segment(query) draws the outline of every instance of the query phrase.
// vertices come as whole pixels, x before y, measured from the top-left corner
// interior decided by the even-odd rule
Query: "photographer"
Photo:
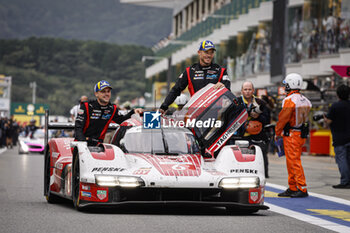
[[[329,124],[332,133],[334,150],[335,152],[335,158],[341,175],[340,180],[340,184],[331,186],[334,188],[339,189],[350,189],[350,103],[349,99],[350,91],[350,87],[345,85],[340,85],[337,89],[337,94],[339,101],[334,103],[329,110],[328,114],[324,118],[327,124]]]
[[[242,94],[238,101],[245,106],[249,114],[247,123],[239,129],[239,134],[244,136],[242,137],[247,140],[251,143],[259,146],[262,150],[263,155],[264,159],[265,177],[268,178],[268,156],[267,158],[268,143],[269,139],[264,129],[264,126],[270,123],[270,115],[269,110],[266,106],[266,103],[262,99],[258,98],[253,95],[255,90],[252,82],[247,81],[242,84],[241,93]]]

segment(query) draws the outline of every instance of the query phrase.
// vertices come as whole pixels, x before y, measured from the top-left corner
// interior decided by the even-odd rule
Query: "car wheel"
[[[79,156],[77,152],[77,150],[75,147],[73,155],[74,160],[73,161],[72,180],[72,198],[74,206],[77,210],[81,210],[80,203],[80,173]]]
[[[50,167],[51,163],[50,154],[50,150],[49,148],[45,150],[45,155],[44,174],[44,194],[48,203],[56,203],[60,201],[60,198],[57,196],[51,193],[50,188]]]

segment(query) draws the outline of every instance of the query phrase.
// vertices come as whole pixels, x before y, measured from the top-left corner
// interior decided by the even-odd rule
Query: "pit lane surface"
[[[22,155],[17,155],[17,148],[0,153],[0,216],[1,232],[126,232],[248,232],[333,232],[329,229],[300,220],[292,215],[299,210],[290,210],[289,207],[304,200],[279,198],[273,197],[280,186],[268,186],[266,202],[273,204],[273,211],[261,211],[252,215],[228,215],[224,208],[203,208],[179,207],[175,208],[161,207],[124,207],[120,209],[91,209],[87,212],[77,212],[69,201],[58,204],[48,204],[43,195],[43,155],[38,154]],[[307,181],[310,177],[309,190],[323,194],[331,194],[340,198],[346,197],[350,199],[350,190],[332,190],[329,184],[337,184],[339,177],[334,162],[316,164],[311,159],[309,168],[306,164]],[[271,157],[270,165],[271,177],[267,182],[286,185],[286,175],[284,161],[279,158]],[[321,165],[325,167],[327,176],[319,172]],[[337,225],[346,226],[342,223],[350,220],[338,220]],[[281,209],[291,211],[285,215]],[[328,220],[333,221],[335,217],[328,216]],[[289,205],[285,204],[284,200],[289,200]],[[320,213],[312,215],[317,218]],[[324,177],[321,181],[318,176]],[[328,189],[335,194],[327,192]]]

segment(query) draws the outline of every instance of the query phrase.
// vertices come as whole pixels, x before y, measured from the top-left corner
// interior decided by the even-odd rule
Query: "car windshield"
[[[194,137],[191,132],[183,130],[171,129],[150,129],[146,130],[134,131],[131,130],[127,131],[124,137],[120,142],[129,153],[140,153],[165,154],[193,154],[199,152],[199,147]]]
[[[230,98],[224,95],[223,95],[211,106],[207,108],[206,112],[200,117],[197,118],[197,121],[200,120],[204,122],[205,121],[209,119],[214,119],[212,118],[222,121],[224,121],[224,114],[227,109],[233,102],[233,101],[229,99]],[[206,140],[212,136],[219,128],[214,127],[212,128],[200,127],[202,128],[198,128],[198,135],[196,136],[201,137],[208,130],[210,131],[209,132],[205,137]]]

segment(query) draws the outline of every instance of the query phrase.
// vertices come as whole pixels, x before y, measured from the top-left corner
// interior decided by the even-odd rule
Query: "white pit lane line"
[[[5,148],[0,149],[0,154],[1,154],[7,150],[6,146]]]
[[[350,232],[350,227],[345,226],[325,220],[312,216],[294,211],[271,204],[267,202],[263,203],[271,208],[270,209],[270,210],[277,213],[290,217],[309,223],[315,225],[319,226],[326,229],[332,230],[337,232],[348,233]],[[325,200],[347,205],[350,205],[350,201],[343,199],[329,196],[320,194],[314,193],[309,192],[309,195],[317,197]],[[274,188],[285,190],[287,188],[284,186],[278,185],[276,184],[268,183],[265,185]]]

